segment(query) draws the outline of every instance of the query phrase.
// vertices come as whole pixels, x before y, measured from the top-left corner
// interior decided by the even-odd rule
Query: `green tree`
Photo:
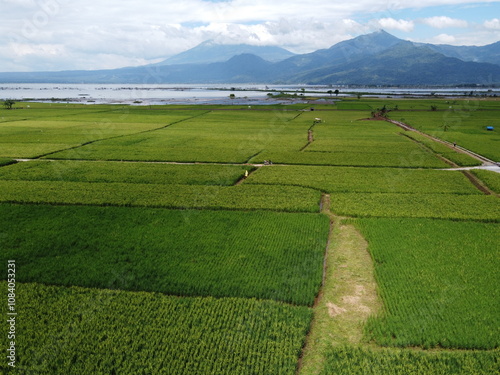
[[[11,99],[6,99],[8,100],[5,100],[3,104],[6,109],[12,109],[12,108],[15,103],[15,101]]]

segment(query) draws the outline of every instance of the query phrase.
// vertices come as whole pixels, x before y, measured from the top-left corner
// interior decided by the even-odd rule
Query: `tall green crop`
[[[414,346],[470,349],[489,349],[498,348],[500,344],[499,284],[500,250],[498,239],[499,223],[460,222],[425,219],[359,219],[355,221],[368,241],[370,252],[374,260],[376,277],[385,309],[384,313],[369,319],[366,329],[369,338],[384,346]]]
[[[192,298],[168,296],[155,293],[131,292],[78,288],[70,288],[17,283],[17,296],[19,316],[16,328],[16,366],[13,370],[7,365],[5,357],[0,363],[0,371],[4,374],[34,373],[42,375],[129,374],[226,374],[230,375],[261,374],[293,375],[303,342],[312,314],[309,308],[291,306],[271,301],[233,298]],[[0,330],[2,337],[7,337],[5,330],[7,324],[2,324]],[[6,282],[0,282],[1,289],[6,290]]]

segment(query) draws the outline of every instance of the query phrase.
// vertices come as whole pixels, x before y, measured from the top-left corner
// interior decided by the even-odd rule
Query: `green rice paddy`
[[[479,161],[448,146],[384,121],[368,121],[372,111],[386,105],[391,119],[404,122],[425,133],[459,145],[499,162],[498,130],[486,131],[485,125],[500,129],[500,102],[492,100],[404,99],[362,99],[344,99],[335,105],[255,106],[148,106],[43,104],[35,102],[21,110],[0,110],[0,245],[2,262],[15,261],[18,326],[15,339],[17,370],[1,360],[0,373],[68,374],[111,373],[231,374],[487,374],[499,372],[499,266],[498,226],[500,221],[499,180],[495,172],[475,170],[471,173],[496,194],[486,195],[460,171],[445,171],[453,165],[476,166]],[[339,223],[353,225],[365,240],[375,278],[381,309],[360,323],[360,340],[339,345],[329,338],[344,334],[342,330],[320,332],[323,348],[312,345],[306,338],[316,322],[325,286],[351,282],[324,270],[330,244],[340,240]],[[2,323],[0,331],[4,346],[8,326]],[[318,363],[309,365],[311,349]],[[9,282],[0,283],[6,294]],[[360,249],[345,250],[346,256]]]

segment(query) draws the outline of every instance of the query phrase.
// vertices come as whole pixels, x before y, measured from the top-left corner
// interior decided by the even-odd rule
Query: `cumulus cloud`
[[[376,20],[375,23],[377,23],[380,27],[381,28],[391,30],[397,30],[407,32],[409,32],[413,30],[415,25],[413,21],[409,21],[400,19],[388,18],[381,18],[383,19]]]
[[[496,30],[500,30],[500,19],[496,18],[489,20],[484,22],[484,27],[488,29]]]
[[[439,34],[432,39],[432,43],[437,44],[453,44],[458,40],[454,36],[446,34]]]
[[[359,0],[355,2],[345,2],[326,0],[307,2],[300,0],[275,1],[263,0],[228,0],[224,1],[196,0],[151,0],[140,2],[133,0],[109,0],[98,2],[63,0],[0,0],[2,11],[0,15],[0,62],[2,68],[17,67],[24,70],[57,69],[93,69],[136,65],[159,60],[193,47],[208,39],[214,39],[222,43],[245,43],[257,45],[279,45],[297,53],[303,53],[328,47],[340,41],[382,28],[391,31],[410,33],[417,29],[416,24],[423,21],[396,16],[399,11],[416,7],[408,2],[380,0]],[[423,22],[435,27],[467,27],[466,21],[444,17],[430,17]],[[475,0],[420,0],[419,7],[442,5],[475,3]],[[491,35],[498,35],[499,20],[495,18],[483,23],[483,30]]]
[[[433,17],[422,19],[422,23],[426,24],[432,27],[441,29],[444,28],[449,28],[453,27],[460,28],[464,28],[468,27],[468,22],[464,20],[456,19],[451,18],[446,16],[437,16]]]

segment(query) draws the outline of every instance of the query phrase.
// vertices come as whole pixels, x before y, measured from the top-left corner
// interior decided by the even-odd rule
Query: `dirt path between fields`
[[[466,154],[475,159],[483,163],[483,166],[499,166],[499,163],[492,160],[474,152],[463,147],[427,134],[420,131],[411,126],[399,121],[392,120],[387,118],[377,118],[377,120],[383,120],[391,123],[398,126],[407,131],[412,131],[432,140],[440,143],[457,152]]]
[[[382,310],[382,304],[377,292],[377,285],[375,280],[373,262],[368,250],[368,244],[355,226],[332,214],[330,210],[330,195],[324,194],[322,200],[322,212],[330,217],[331,227],[324,262],[323,283],[314,306],[314,317],[299,364],[298,372],[302,375],[316,375],[322,371],[325,359],[324,355],[331,345],[354,345],[362,343],[364,333],[363,328],[368,317]]]

